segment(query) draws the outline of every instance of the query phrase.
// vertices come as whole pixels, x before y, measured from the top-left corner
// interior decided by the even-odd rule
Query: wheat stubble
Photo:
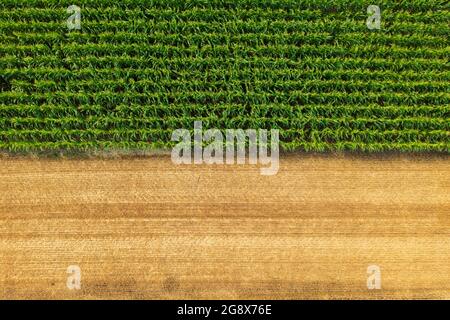
[[[404,156],[372,157],[303,156],[285,156],[281,161],[279,174],[273,177],[260,176],[257,166],[174,166],[168,157],[127,160],[46,160],[2,159],[0,169],[0,298],[157,298],[268,298],[450,298],[450,165],[447,157],[423,158]],[[66,288],[66,267],[75,264],[82,268],[82,290],[72,292]],[[372,264],[380,265],[382,272],[382,290],[367,290],[365,269]]]

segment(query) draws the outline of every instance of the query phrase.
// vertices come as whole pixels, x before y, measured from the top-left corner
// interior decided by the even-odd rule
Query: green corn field
[[[363,151],[450,152],[450,3],[442,0],[170,0],[0,0],[0,150],[7,152],[85,151],[92,150],[154,150],[171,148],[175,143],[171,141],[172,131],[182,128],[192,130],[195,121],[202,120],[204,128],[279,129],[281,149],[287,151]],[[381,29],[369,29],[366,24],[368,5],[378,5],[381,9]],[[68,30],[69,5],[81,7],[81,30]]]

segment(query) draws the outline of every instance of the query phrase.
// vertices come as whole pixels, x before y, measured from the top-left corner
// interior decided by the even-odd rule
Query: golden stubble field
[[[256,166],[175,166],[167,156],[133,159],[85,160],[13,159],[3,158],[0,163],[0,299],[64,299],[109,298],[155,299],[178,298],[200,299],[227,298],[249,299],[432,298],[450,299],[450,162],[447,156],[410,156],[406,155],[366,156],[292,155],[282,157],[278,176],[260,176]],[[66,286],[69,265],[79,266],[81,273],[81,290],[71,290]],[[381,271],[381,290],[367,288],[368,265],[378,265]]]

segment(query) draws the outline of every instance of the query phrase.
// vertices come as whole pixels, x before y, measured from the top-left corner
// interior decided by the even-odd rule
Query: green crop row
[[[230,68],[226,69],[214,68],[204,72],[184,70],[175,71],[168,68],[155,70],[151,69],[138,69],[106,68],[93,70],[88,68],[73,71],[62,68],[49,68],[38,67],[29,69],[16,68],[4,70],[3,78],[6,80],[27,82],[31,85],[40,81],[54,81],[61,87],[67,82],[79,81],[100,82],[112,81],[131,84],[135,82],[145,81],[166,83],[175,80],[188,82],[197,81],[212,82],[225,81],[229,82],[238,81],[248,82],[255,81],[308,81],[315,80],[356,81],[375,81],[392,82],[399,86],[406,86],[410,83],[427,83],[445,86],[445,82],[450,80],[450,72],[440,72],[432,71],[416,72],[412,71],[394,72],[388,70],[382,71],[358,70],[327,70],[323,71],[301,70],[294,70],[287,68],[275,69],[267,68],[263,69],[259,68]]]
[[[57,129],[45,130],[19,130],[13,129],[6,131],[0,131],[0,140],[4,142],[29,142],[33,141],[38,142],[54,142],[63,141],[84,142],[119,141],[140,142],[171,141],[172,130],[146,129],[119,129],[103,130],[95,129],[73,130],[61,130]],[[363,142],[374,143],[395,141],[398,143],[421,142],[432,143],[438,143],[444,139],[449,139],[449,133],[441,130],[430,131],[408,130],[392,130],[388,131],[370,130],[359,130],[345,129],[333,130],[329,129],[321,130],[295,130],[291,129],[280,132],[280,137],[285,143],[293,141],[320,142],[334,143],[344,141]]]
[[[74,153],[91,153],[98,154],[99,149],[105,152],[112,151],[119,154],[140,154],[141,151],[152,150],[169,150],[176,144],[169,142],[158,141],[154,142],[111,141],[79,142],[60,141],[56,142],[37,142],[33,141],[11,142],[4,142],[0,141],[0,149],[18,153],[41,152],[45,154],[52,153],[61,154],[61,152]],[[370,143],[364,142],[342,141],[333,143],[319,142],[291,141],[293,142],[280,142],[280,148],[284,151],[291,151],[302,150],[316,152],[339,151],[381,152],[390,151],[415,152],[448,152],[449,146],[445,143],[430,143],[416,142],[404,143],[390,142],[380,143],[374,142]]]
[[[175,144],[167,142],[131,142],[127,141],[115,142],[111,141],[101,142],[69,142],[65,141],[53,142],[0,142],[0,149],[18,153],[41,152],[45,154],[53,152],[58,155],[63,151],[70,153],[92,153],[97,154],[99,149],[106,152],[111,151],[126,154],[140,153],[140,151],[161,149],[166,150],[170,149]],[[280,146],[282,150],[287,151],[303,150],[316,152],[337,151],[383,152],[388,151],[417,152],[448,152],[449,145],[442,143],[434,143],[434,144],[418,142],[406,143],[373,143],[346,141],[334,143],[294,141],[288,143],[280,142]]]
[[[144,7],[148,9],[154,8],[163,10],[168,9],[188,10],[195,7],[207,9],[220,8],[231,10],[242,10],[256,8],[271,10],[289,10],[295,8],[299,8],[313,10],[321,10],[325,12],[331,12],[360,9],[365,8],[373,2],[366,0],[341,0],[337,1],[333,0],[187,0],[183,1],[177,0],[123,0],[119,1],[107,0],[77,0],[78,5],[84,7],[107,8],[114,6],[126,10]],[[381,7],[393,10],[404,10],[412,12],[419,12],[431,10],[438,8],[448,8],[448,2],[444,0],[404,0],[400,1],[380,0],[376,3]],[[61,6],[68,6],[73,4],[73,0],[3,0],[0,4],[0,8],[10,9],[21,8],[57,8]]]
[[[376,104],[367,106],[349,105],[303,105],[295,106],[275,104],[259,105],[240,105],[218,104],[213,108],[203,105],[190,104],[180,105],[118,105],[113,108],[108,108],[101,105],[82,105],[71,107],[64,105],[17,105],[0,106],[0,117],[10,118],[14,117],[29,118],[44,118],[83,117],[108,115],[121,118],[165,118],[170,116],[181,117],[200,117],[204,118],[210,116],[226,118],[249,116],[286,118],[293,117],[305,117],[346,118],[350,117],[357,118],[394,118],[427,117],[443,119],[450,116],[450,106],[403,106],[393,105],[380,107]]]
[[[122,20],[125,18],[132,20],[144,19],[154,21],[171,21],[175,20],[179,22],[201,21],[206,22],[226,22],[237,18],[241,20],[266,21],[282,20],[284,21],[319,20],[323,18],[323,10],[318,9],[312,10],[303,8],[299,6],[286,9],[255,8],[241,9],[209,8],[209,9],[194,7],[184,9],[172,8],[160,9],[162,8],[149,8],[144,5],[132,9],[124,10],[114,4],[111,6],[98,8],[90,6],[82,6],[84,20],[91,21]],[[30,21],[58,22],[67,18],[67,14],[64,6],[60,6],[56,8],[20,8],[0,9],[0,21]],[[445,11],[436,12],[431,10],[417,13],[383,7],[383,18],[388,21],[394,20],[398,20],[410,22],[434,23],[442,23],[448,21],[450,14]],[[352,19],[366,19],[366,12],[362,6],[362,10],[345,10],[330,12],[330,16],[336,21]]]
[[[328,44],[349,46],[356,45],[363,45],[392,46],[410,48],[426,47],[430,49],[443,48],[447,47],[446,40],[443,36],[411,35],[412,36],[377,34],[373,34],[369,36],[357,33],[350,33],[335,35],[328,33],[314,33],[308,34],[304,33],[286,34],[259,34],[255,33],[235,35],[229,35],[221,33],[198,33],[190,35],[155,33],[147,35],[127,32],[92,34],[78,34],[73,33],[68,36],[64,34],[53,32],[49,33],[31,32],[16,32],[12,34],[0,34],[0,42],[6,45],[26,46],[33,45],[51,45],[53,49],[67,44],[102,45],[160,45],[180,47],[184,48],[231,44],[236,44],[255,47],[259,46],[320,45]]]
[[[370,93],[358,92],[346,93],[342,92],[322,93],[311,93],[299,91],[269,93],[242,90],[230,92],[219,92],[203,91],[187,92],[181,91],[168,93],[164,92],[148,93],[103,91],[95,93],[75,93],[62,91],[48,92],[44,94],[16,92],[0,92],[0,104],[37,104],[41,103],[74,105],[87,104],[101,104],[109,106],[120,104],[160,104],[189,103],[211,105],[222,103],[237,104],[259,104],[278,103],[294,105],[314,104],[372,104],[377,103],[381,105],[388,104],[421,105],[441,105],[450,104],[450,93],[417,93],[413,94],[397,93]]]
[[[224,70],[235,69],[269,69],[276,70],[285,69],[305,71],[340,70],[352,70],[383,71],[400,72],[404,71],[427,72],[443,72],[448,73],[450,66],[447,59],[425,59],[419,58],[405,59],[401,58],[391,59],[335,58],[319,58],[307,56],[298,61],[291,60],[287,58],[274,59],[266,57],[248,59],[237,57],[232,59],[218,58],[171,58],[142,57],[125,55],[117,56],[109,55],[98,57],[91,55],[80,57],[63,57],[54,55],[30,57],[19,59],[13,55],[6,55],[0,58],[0,67],[4,69],[11,68],[24,68],[25,70],[38,67],[61,68],[71,71],[88,68],[92,69],[95,74],[95,69],[118,68],[128,71],[136,68],[159,71],[163,73],[169,71],[176,73],[184,71],[207,72],[212,69],[220,68]]]
[[[306,81],[310,80],[375,81],[390,81],[395,82],[399,85],[407,85],[408,81],[413,82],[427,82],[445,85],[445,81],[450,81],[450,72],[425,71],[421,72],[408,71],[394,72],[389,70],[375,71],[361,69],[347,70],[300,70],[285,68],[276,69],[266,68],[229,68],[225,69],[217,68],[210,69],[207,73],[198,71],[164,69],[136,69],[108,68],[96,69],[86,68],[74,71],[63,68],[36,67],[27,69],[17,68],[3,70],[3,79],[13,79],[17,81],[37,82],[42,80],[59,82],[61,87],[65,82],[78,81],[106,81],[111,80],[128,83],[141,81],[166,82],[170,80],[189,81],[201,80],[206,82],[227,81]]]
[[[37,80],[33,83],[25,81],[15,80],[10,82],[12,92],[41,93],[62,92],[66,91],[87,93],[108,91],[134,93],[159,92],[173,93],[186,92],[221,92],[225,91],[232,92],[243,90],[247,92],[264,93],[291,92],[295,91],[313,93],[355,92],[376,93],[408,93],[412,94],[429,93],[440,93],[448,87],[447,83],[436,81],[406,82],[399,82],[390,80],[380,81],[358,81],[317,79],[313,80],[229,80],[208,81],[200,80],[140,80],[131,82],[120,80],[109,80],[67,81],[63,83],[50,80]]]
[[[50,47],[44,44],[28,45],[4,45],[0,47],[0,55],[14,55],[18,58],[29,57],[35,57],[50,54],[59,54],[64,56],[81,57],[88,55],[99,57],[109,55],[149,56],[159,58],[182,58],[189,59],[194,57],[199,58],[209,58],[218,57],[232,59],[237,57],[248,58],[262,57],[275,59],[286,58],[297,61],[305,56],[313,56],[319,58],[364,58],[368,59],[385,58],[399,59],[404,58],[447,58],[450,54],[450,47],[444,48],[417,48],[413,49],[393,46],[371,45],[360,46],[356,45],[349,48],[342,45],[304,45],[300,46],[290,45],[282,45],[274,46],[270,45],[250,47],[235,43],[227,45],[207,45],[200,48],[196,47],[185,48],[166,45],[141,45],[137,44],[125,45],[99,44],[68,44],[57,47]]]
[[[172,147],[171,134],[175,128],[193,130],[194,121],[201,120],[205,129],[280,129],[281,149],[316,151],[338,150],[379,151],[391,150],[448,152],[450,145],[450,47],[449,3],[442,0],[379,0],[382,13],[381,30],[368,30],[366,24],[368,0],[123,0],[119,1],[103,0],[3,0],[0,4],[0,149],[14,152],[107,149],[140,150]],[[82,30],[68,32],[66,7],[74,3],[82,8]]]
[[[145,20],[136,20],[131,22],[128,20],[95,22],[84,21],[82,27],[82,33],[95,34],[110,32],[116,33],[120,32],[141,33],[145,34],[158,33],[186,35],[192,35],[198,33],[212,33],[223,32],[229,35],[251,34],[255,33],[264,34],[287,34],[304,33],[325,32],[334,35],[358,32],[364,34],[369,34],[364,20],[354,20],[336,21],[332,19],[325,19],[317,21],[268,21],[264,22],[239,20],[224,22],[201,22],[193,21],[181,23],[175,21],[165,22],[153,22]],[[404,35],[412,35],[447,36],[450,30],[450,26],[446,23],[432,24],[414,22],[394,21],[385,27],[381,33]],[[68,33],[67,26],[65,20],[58,22],[16,22],[0,21],[0,32],[10,35],[15,32],[47,32]]]
[[[243,116],[239,116],[231,118],[226,118],[214,116],[206,117],[166,117],[162,122],[159,117],[137,118],[105,117],[92,116],[84,118],[69,117],[61,118],[0,118],[0,125],[3,130],[20,129],[26,130],[37,129],[41,130],[45,129],[49,130],[57,128],[63,130],[101,129],[106,130],[117,128],[136,129],[165,129],[192,128],[194,121],[202,121],[205,127],[213,128],[282,129],[324,130],[328,129],[337,130],[344,128],[350,128],[356,130],[405,130],[409,129],[427,131],[441,130],[446,131],[450,130],[449,118],[427,118],[417,117],[392,119],[388,118],[360,118],[346,117],[340,118],[336,117],[330,118],[317,117],[313,118],[306,116],[292,118]]]

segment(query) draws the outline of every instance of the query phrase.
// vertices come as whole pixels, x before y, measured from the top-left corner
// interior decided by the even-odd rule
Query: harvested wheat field
[[[371,156],[292,155],[282,157],[279,172],[276,176],[262,176],[256,166],[176,166],[165,156],[136,159],[94,160],[2,159],[0,169],[0,299],[33,298],[56,299],[117,298],[154,299],[177,298],[204,299],[221,298],[253,299],[330,298],[431,298],[450,299],[450,164],[446,156],[413,156],[405,155]],[[72,265],[79,266],[81,273],[81,289],[70,290],[67,285],[67,268]],[[380,266],[381,289],[368,290],[367,283],[369,265]]]

